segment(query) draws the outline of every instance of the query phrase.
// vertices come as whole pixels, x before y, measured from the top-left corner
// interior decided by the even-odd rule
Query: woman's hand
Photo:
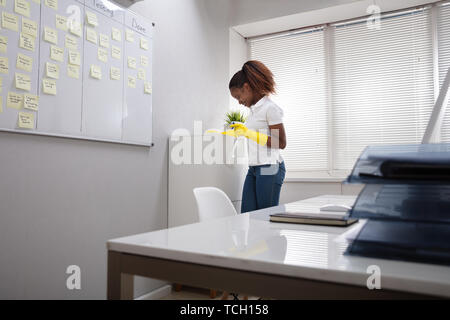
[[[285,129],[283,123],[278,124],[269,126],[270,131],[271,135],[267,143],[267,146],[273,148],[285,149],[287,144],[286,137]]]
[[[248,132],[249,130],[244,124],[240,123],[237,123],[230,125],[230,128],[234,129],[234,132],[237,137],[243,136],[247,137]]]

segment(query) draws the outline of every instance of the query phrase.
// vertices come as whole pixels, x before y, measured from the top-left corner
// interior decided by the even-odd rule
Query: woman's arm
[[[267,143],[267,147],[283,149],[287,148],[286,147],[287,142],[286,139],[286,135],[283,123],[278,124],[269,126],[271,134],[268,139]],[[273,142],[274,146],[272,146],[272,139],[274,140]]]

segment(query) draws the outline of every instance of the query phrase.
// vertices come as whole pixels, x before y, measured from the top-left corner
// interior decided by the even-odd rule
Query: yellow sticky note
[[[23,15],[27,17],[30,17],[30,3],[24,0],[15,0],[14,11],[19,14]]]
[[[113,40],[121,42],[121,31],[119,29],[112,27],[111,36]]]
[[[68,30],[68,26],[67,19],[65,16],[63,16],[56,14],[55,19],[56,19],[55,24],[56,22],[56,28],[61,30],[66,31]]]
[[[64,49],[53,45],[51,45],[50,48],[50,57],[51,59],[59,62],[63,62],[64,60]]]
[[[111,67],[110,72],[110,76],[111,80],[120,80],[120,69],[115,67]]]
[[[79,37],[81,37],[81,24],[77,21],[73,19],[69,22],[69,29],[70,33],[71,33]]]
[[[108,59],[108,51],[102,48],[98,48],[98,59],[101,61],[106,63]]]
[[[136,78],[131,76],[128,76],[128,87],[132,88],[136,88]]]
[[[9,65],[8,58],[6,57],[0,57],[0,73],[7,74],[9,73]]]
[[[22,90],[29,91],[31,90],[31,77],[25,74],[17,73],[15,75],[15,87]]]
[[[18,26],[19,28],[18,21],[18,16],[14,15],[14,14],[3,11],[2,14],[2,28],[3,28],[18,32]]]
[[[46,75],[48,78],[59,79],[59,66],[55,64],[48,62],[46,62]]]
[[[141,37],[140,41],[140,45],[141,49],[147,50],[149,49],[148,40],[142,37]]]
[[[56,82],[55,80],[47,79],[43,79],[43,92],[46,94],[52,95],[56,95],[57,94],[56,87]]]
[[[58,8],[58,1],[56,0],[45,0],[45,5],[55,10],[59,9]]]
[[[128,64],[127,62],[129,68],[136,69],[136,59],[133,57],[128,57],[127,60]]]
[[[97,15],[95,13],[88,11],[86,11],[86,20],[87,24],[88,24],[95,27],[98,26],[98,22]]]
[[[145,70],[141,68],[139,68],[138,71],[138,76],[137,74],[138,79],[143,80],[147,79],[146,78]]]
[[[19,47],[25,49],[29,51],[35,51],[35,38],[27,34],[21,33],[20,34]]]
[[[101,67],[96,65],[91,65],[90,72],[90,76],[93,78],[101,80],[102,78],[102,76]]]
[[[0,53],[5,53],[7,52],[8,38],[5,36],[1,36],[0,34]]]
[[[74,65],[68,64],[67,67],[67,72],[68,76],[75,79],[79,79],[79,67]]]
[[[37,24],[36,22],[23,17],[22,18],[22,31],[23,33],[34,37],[35,39],[37,36]]]
[[[16,68],[19,69],[29,72],[33,71],[32,70],[33,58],[23,54],[19,53],[18,52],[16,63]]]
[[[152,87],[150,82],[144,82],[144,93],[148,94],[152,94]]]
[[[18,115],[18,126],[19,128],[30,129],[34,129],[34,115],[33,113],[19,112]]]
[[[134,32],[128,29],[126,29],[125,35],[126,35],[125,37],[128,42],[134,42]]]
[[[80,52],[76,51],[69,50],[69,64],[76,65],[76,66],[80,66],[81,62]]]
[[[112,44],[111,53],[112,57],[116,59],[121,59],[121,48],[117,47],[113,45]]]
[[[23,98],[24,108],[35,111],[38,111],[39,97],[35,95],[29,94],[24,94],[24,100]]]
[[[86,28],[86,39],[91,42],[95,44],[97,44],[97,34],[95,30],[91,28],[87,27]]]
[[[109,38],[108,36],[101,33],[99,33],[99,45],[105,48],[109,48]]]
[[[7,107],[16,109],[20,109],[22,106],[23,99],[23,95],[21,94],[16,93],[12,92],[8,92],[7,99]]]
[[[141,56],[140,60],[141,64],[141,66],[147,67],[149,64],[149,60],[147,56]]]
[[[78,43],[77,38],[74,37],[69,35],[66,35],[65,38],[65,47],[71,50],[77,50],[78,48]]]
[[[58,42],[58,34],[57,30],[53,29],[49,27],[44,27],[44,40],[51,43],[56,45]]]

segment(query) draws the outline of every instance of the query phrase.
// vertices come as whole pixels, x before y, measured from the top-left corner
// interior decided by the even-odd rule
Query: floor
[[[196,288],[183,286],[181,290],[177,292],[174,288],[171,293],[167,296],[160,299],[161,300],[211,300],[210,295],[210,291],[207,289]],[[222,292],[218,290],[217,296],[214,300],[221,300],[222,296]],[[251,300],[256,300],[260,297],[249,296],[248,299]],[[240,300],[243,299],[243,295],[239,293],[238,297]],[[234,300],[233,296],[229,295],[228,300]]]

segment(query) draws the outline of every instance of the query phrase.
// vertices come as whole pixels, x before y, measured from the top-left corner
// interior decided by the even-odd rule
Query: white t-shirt
[[[250,107],[250,113],[245,123],[247,128],[270,136],[270,132],[269,125],[274,125],[283,123],[282,119],[283,117],[283,110],[268,97],[266,96],[259,100],[256,104]],[[261,146],[254,141],[247,138],[249,166],[253,166],[269,164],[274,164],[283,162],[283,159],[278,148],[272,148],[265,146]]]

